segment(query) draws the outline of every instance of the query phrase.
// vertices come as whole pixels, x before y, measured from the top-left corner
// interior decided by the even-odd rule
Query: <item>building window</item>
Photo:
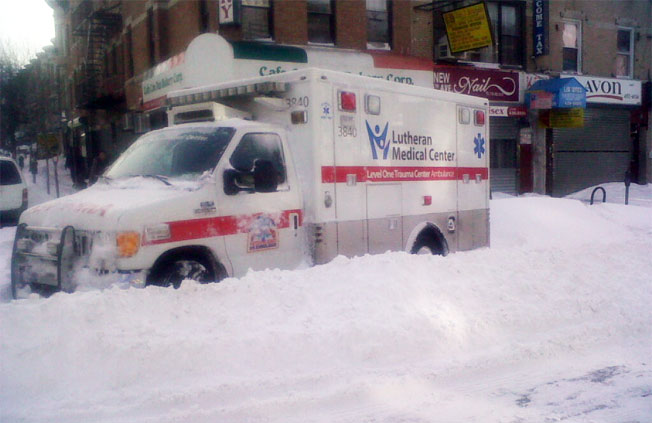
[[[569,21],[563,21],[562,44],[563,42],[563,57],[562,70],[565,71],[577,73],[581,72],[581,25],[580,21]]]
[[[522,63],[522,21],[519,9],[515,5],[501,4],[500,9],[500,14],[499,31],[494,31],[499,44],[499,49],[500,63],[507,65],[521,65]]]
[[[453,55],[450,53],[444,25],[442,21],[441,32],[436,33],[437,40],[436,53],[437,59],[454,58],[465,61],[489,63],[496,63],[509,66],[524,66],[524,46],[523,42],[524,24],[524,11],[523,2],[486,2],[487,9],[491,26],[494,45]]]
[[[619,28],[617,35],[617,53],[616,60],[614,64],[614,75],[620,77],[633,78],[634,50],[634,30],[631,28]]]
[[[112,63],[111,74],[115,76],[118,72],[118,61],[117,46],[114,46],[111,50],[111,65]]]
[[[391,9],[391,3],[387,0],[366,0],[367,30],[367,35],[368,47],[382,49],[390,48],[391,40],[391,21],[390,17]]]
[[[103,59],[103,74],[105,78],[109,78],[110,64],[110,56],[108,51],[107,50],[104,54]]]
[[[273,32],[272,9],[271,0],[242,0],[241,8],[242,18],[242,35],[244,39],[253,40],[269,40],[273,38]]]
[[[154,17],[154,13],[152,8],[147,9],[147,25],[148,45],[148,49],[149,65],[150,67],[154,66],[156,62],[155,59],[155,38]]]
[[[209,32],[209,17],[210,19],[207,2],[206,0],[201,0],[200,3],[200,9],[199,13],[200,21],[199,23],[200,27],[200,31],[201,33],[205,33]]]
[[[133,47],[132,30],[130,26],[127,30],[126,37],[127,61],[127,65],[128,77],[134,77],[134,64]]]
[[[307,9],[308,7],[308,38],[309,42],[318,43],[333,44],[335,40],[334,4],[333,0],[308,0]]]

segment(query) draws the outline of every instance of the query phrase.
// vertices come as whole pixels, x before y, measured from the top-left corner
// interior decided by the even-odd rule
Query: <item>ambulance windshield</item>
[[[124,152],[105,174],[107,178],[114,179],[138,176],[153,176],[169,178],[178,178],[186,180],[195,180],[207,170],[211,170],[215,167],[235,132],[235,128],[225,127],[184,127],[163,130],[150,133],[143,136]]]

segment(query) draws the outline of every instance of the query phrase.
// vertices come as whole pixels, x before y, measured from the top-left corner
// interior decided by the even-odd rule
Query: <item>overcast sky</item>
[[[33,55],[38,52],[44,47],[51,44],[51,39],[54,38],[54,26],[53,11],[44,0],[0,0],[0,39],[5,45],[8,41],[10,45],[23,51],[27,51]]]

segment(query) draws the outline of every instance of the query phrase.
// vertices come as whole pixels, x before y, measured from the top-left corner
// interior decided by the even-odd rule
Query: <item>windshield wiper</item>
[[[97,178],[100,179],[107,183],[107,184],[113,181],[113,179],[109,177],[104,175],[101,175]]]
[[[140,174],[138,175],[132,175],[135,176],[140,176],[146,178],[151,178],[156,179],[160,181],[169,186],[173,185],[168,181],[167,177],[161,175],[153,174]]]

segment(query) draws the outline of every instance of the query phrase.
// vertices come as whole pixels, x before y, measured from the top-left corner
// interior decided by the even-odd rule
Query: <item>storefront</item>
[[[579,76],[573,77],[586,91],[586,108],[583,112],[582,122],[576,127],[560,127],[552,124],[546,132],[546,194],[558,197],[595,185],[607,182],[623,181],[627,172],[638,167],[638,156],[632,137],[631,110],[641,104],[641,81]],[[569,78],[546,81],[552,84]]]
[[[490,161],[491,165],[490,180],[492,192],[502,192],[514,195],[524,191],[520,188],[521,182],[521,166],[520,162],[521,150],[520,140],[522,129],[528,127],[526,109],[523,105],[521,73],[494,69],[483,69],[465,66],[455,66],[435,65],[433,88],[486,98],[490,103],[489,113],[490,121]]]

